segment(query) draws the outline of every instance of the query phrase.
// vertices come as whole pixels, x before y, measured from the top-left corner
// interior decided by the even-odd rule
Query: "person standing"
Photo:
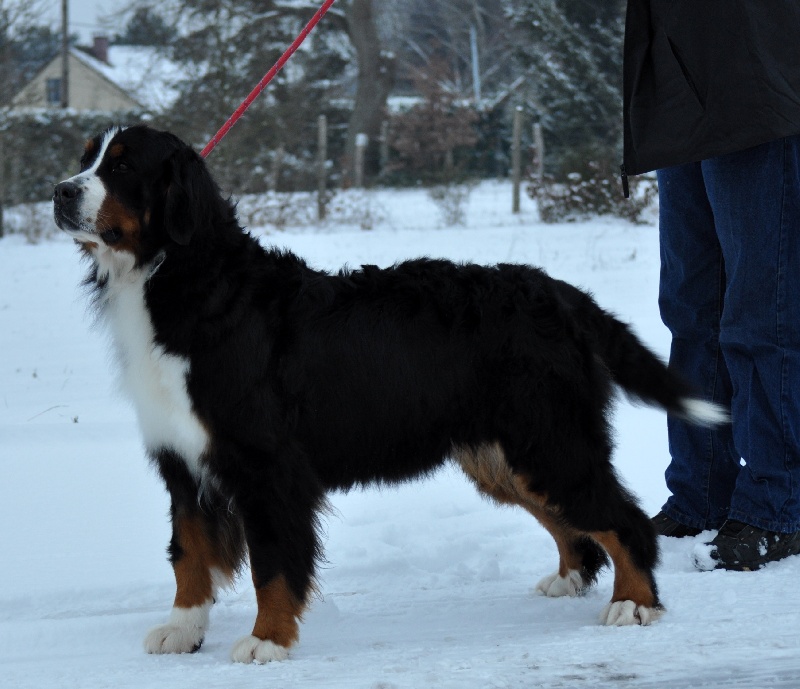
[[[701,569],[755,570],[772,561],[800,553],[800,47],[800,3],[796,0],[701,2],[682,0],[628,0],[624,60],[624,181],[627,194],[627,175],[658,170],[661,266],[659,305],[662,319],[672,334],[670,363],[711,400],[730,407],[732,424],[708,430],[672,418],[667,422],[671,461],[665,475],[670,497],[652,523],[660,534],[674,537],[693,536],[710,529],[719,531],[710,543],[695,549],[695,564]]]

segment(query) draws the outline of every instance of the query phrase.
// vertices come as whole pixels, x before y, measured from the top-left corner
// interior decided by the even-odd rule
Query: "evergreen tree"
[[[181,85],[181,96],[167,119],[169,128],[197,146],[203,146],[275,62],[318,8],[316,1],[283,3],[270,0],[175,0],[159,7],[168,21],[182,30],[171,46],[171,57],[184,65],[186,76]],[[313,165],[317,116],[323,113],[328,116],[332,133],[341,133],[346,116],[332,101],[351,51],[343,29],[343,17],[332,10],[307,39],[302,48],[255,101],[209,160],[224,188],[238,193],[263,190],[270,187],[291,188],[312,187],[314,178]],[[337,155],[342,143],[334,139],[329,145],[330,155]]]
[[[38,25],[26,25],[14,28],[13,32],[2,26],[2,13],[0,13],[0,72],[2,79],[0,86],[0,103],[5,104],[52,59],[58,54],[61,44],[61,35],[53,32],[50,27]],[[77,39],[73,35],[72,43]]]
[[[557,175],[567,174],[582,161],[620,157],[622,114],[622,52],[624,28],[624,3],[620,0],[507,0],[507,8],[518,39],[517,58],[525,71],[526,81],[523,92],[537,113],[546,135],[549,169]]]
[[[54,32],[49,26],[28,26],[20,29],[15,36],[12,45],[12,52],[14,61],[18,70],[19,78],[22,83],[26,83],[41,69],[58,54],[61,46],[61,35]]]
[[[125,27],[124,32],[116,35],[113,39],[113,43],[121,45],[160,46],[166,46],[170,44],[175,34],[174,29],[168,25],[164,18],[151,6],[142,6],[136,8],[133,14]]]

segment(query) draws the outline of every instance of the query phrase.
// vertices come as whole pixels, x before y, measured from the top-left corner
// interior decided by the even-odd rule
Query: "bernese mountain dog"
[[[232,660],[259,663],[285,659],[298,637],[298,623],[313,591],[316,565],[321,555],[319,520],[329,491],[402,482],[428,475],[448,460],[460,466],[481,492],[500,503],[520,505],[554,536],[560,559],[558,570],[537,584],[546,596],[574,596],[591,585],[610,557],[615,573],[612,597],[601,618],[608,625],[649,624],[662,613],[653,572],[659,555],[651,522],[614,474],[608,416],[615,384],[636,398],[699,424],[723,423],[725,411],[700,399],[622,324],[578,289],[524,264],[486,266],[420,258],[382,269],[373,265],[331,273],[313,269],[293,253],[263,246],[239,225],[233,204],[223,197],[199,154],[172,134],[143,126],[111,129],[87,142],[78,174],[54,187],[54,219],[92,261],[88,282],[112,335],[123,386],[134,405],[148,455],[162,476],[171,498],[172,537],[168,550],[178,587],[169,621],[146,634],[148,653],[190,653],[201,647],[218,587],[228,586],[248,556],[258,607],[252,632],[233,645]]]

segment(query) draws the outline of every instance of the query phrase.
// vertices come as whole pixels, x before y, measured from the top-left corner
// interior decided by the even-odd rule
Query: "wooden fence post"
[[[512,213],[520,213],[521,162],[521,144],[522,122],[522,107],[517,107],[514,112],[513,123],[512,158],[512,172],[513,186]]]
[[[538,182],[542,182],[543,178],[544,162],[544,142],[541,124],[535,123],[533,126],[534,156],[534,162],[535,172]]]
[[[321,114],[318,118],[318,133],[317,142],[318,146],[317,155],[317,215],[319,221],[324,221],[326,214],[326,189],[327,173],[326,169],[327,159],[327,120],[325,115]]]
[[[275,151],[272,163],[272,167],[270,175],[270,182],[272,191],[277,192],[279,187],[282,167],[285,155],[285,148],[281,143]]]
[[[364,133],[357,133],[355,140],[355,165],[354,169],[355,183],[355,188],[363,188],[364,184],[364,170],[365,154],[369,139],[368,135]]]
[[[383,120],[381,127],[381,131],[379,160],[380,170],[379,175],[381,176],[385,175],[388,167],[389,159],[389,120]]]

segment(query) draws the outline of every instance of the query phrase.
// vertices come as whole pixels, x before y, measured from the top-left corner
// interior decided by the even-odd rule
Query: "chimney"
[[[105,63],[108,63],[109,39],[106,35],[95,35],[92,49],[92,53],[95,58]]]

